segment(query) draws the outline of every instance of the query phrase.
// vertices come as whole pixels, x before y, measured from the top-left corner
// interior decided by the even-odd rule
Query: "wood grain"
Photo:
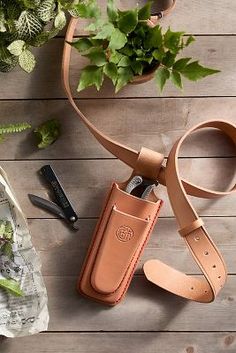
[[[189,128],[207,119],[226,119],[232,122],[236,122],[236,98],[180,98],[176,99],[170,98],[154,99],[119,99],[105,100],[95,99],[88,101],[82,100],[78,102],[82,110],[96,126],[109,136],[137,150],[143,145],[167,155],[175,141]],[[83,125],[66,100],[32,100],[28,101],[4,101],[0,103],[1,110],[0,114],[2,121],[10,123],[28,121],[34,128],[47,119],[56,118],[60,120],[62,127],[62,134],[57,142],[45,150],[39,150],[36,146],[37,141],[32,132],[27,132],[8,137],[1,145],[1,159],[59,159],[94,158],[113,158],[91,135]],[[222,135],[214,130],[203,130],[202,132],[196,133],[188,139],[181,150],[181,156],[188,157],[231,156],[236,154],[234,146]]]
[[[161,347],[162,352],[169,353],[177,352],[180,353],[209,353],[209,347],[213,353],[234,353],[236,348],[236,337],[235,333],[228,332],[224,333],[137,333],[106,333],[101,332],[97,333],[60,333],[41,334],[36,336],[11,340],[4,340],[0,341],[1,353],[17,352],[20,353],[31,352],[44,353],[48,352],[53,353],[62,353],[66,352],[75,353],[83,353],[88,351],[91,353],[103,353],[107,352],[114,353],[157,353]]]
[[[77,276],[80,270],[90,243],[97,220],[86,220],[82,219],[80,222],[80,228],[78,232],[72,232],[61,220],[50,220],[29,220],[29,224],[32,235],[33,243],[39,252],[43,265],[43,274],[46,276]],[[174,219],[166,219],[160,218],[138,264],[136,274],[143,274],[142,267],[145,261],[156,258],[169,264],[189,274],[194,273],[199,274],[200,272],[181,237],[178,235],[176,224]],[[236,217],[221,217],[217,218],[213,217],[207,218],[204,217],[203,220],[208,231],[217,245],[225,260],[228,268],[228,272],[235,274],[236,270],[235,254],[236,250],[236,240],[234,236],[236,221]]]
[[[60,80],[60,75],[61,57],[63,42],[63,38],[57,38],[35,52],[38,60],[38,64],[36,69],[30,76],[18,68],[15,71],[8,74],[1,74],[0,87],[1,99],[22,99],[57,98],[61,98],[65,97]],[[236,36],[198,36],[196,42],[190,47],[186,49],[184,56],[192,56],[200,60],[202,64],[222,70],[220,74],[208,77],[197,83],[191,82],[185,82],[185,87],[184,94],[187,96],[236,96],[235,62],[236,54]],[[126,97],[159,97],[160,95],[157,91],[156,87],[152,81],[141,85],[129,85],[123,89],[120,93],[115,96],[111,83],[107,81],[102,90],[98,93],[93,89],[87,89],[80,94],[80,97],[88,98],[92,98],[96,97],[100,98]],[[76,87],[79,76],[79,72],[83,65],[87,63],[85,59],[80,57],[74,49],[71,64],[71,76],[72,86]],[[169,84],[168,85],[162,96],[182,96],[184,95]],[[5,78],[7,78],[7,86],[5,83]]]
[[[236,276],[229,276],[226,286],[222,290],[214,303],[208,304],[204,304],[188,301],[167,292],[151,284],[142,276],[135,276],[132,281],[126,299],[120,304],[111,308],[88,300],[77,294],[75,287],[77,279],[76,277],[54,277],[45,277],[49,298],[49,307],[51,318],[49,329],[52,331],[204,331],[236,331],[236,323],[235,319],[236,311],[236,307],[235,303],[236,297]]]
[[[49,214],[33,206],[30,202],[27,195],[29,193],[35,194],[42,197],[47,198],[48,187],[40,181],[37,171],[45,164],[51,164],[55,170],[76,210],[81,217],[98,217],[105,197],[111,184],[112,180],[121,181],[127,180],[130,175],[131,170],[118,160],[66,160],[64,161],[28,161],[2,162],[1,165],[6,171],[18,197],[22,208],[28,218],[46,218],[51,217]],[[210,187],[217,190],[223,190],[233,185],[234,181],[235,171],[233,167],[235,158],[199,158],[195,159],[180,159],[180,167],[181,175],[195,183],[204,187]],[[235,194],[230,195],[219,199],[211,200],[192,198],[193,204],[196,208],[201,216],[236,216],[235,209]],[[173,214],[168,201],[165,187],[159,186],[157,189],[158,196],[164,200],[164,206],[162,207],[161,216],[166,217],[173,216]]]

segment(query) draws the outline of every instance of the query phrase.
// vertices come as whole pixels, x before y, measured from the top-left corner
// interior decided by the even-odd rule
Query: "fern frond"
[[[8,124],[0,125],[0,135],[15,133],[18,133],[30,128],[31,128],[31,125],[27,123],[23,122],[24,123]]]

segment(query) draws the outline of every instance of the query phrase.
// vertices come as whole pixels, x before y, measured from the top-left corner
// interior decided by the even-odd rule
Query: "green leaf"
[[[35,9],[38,5],[39,7],[40,1],[41,0],[21,0],[21,3],[22,1],[25,7],[31,9]]]
[[[158,48],[162,46],[163,40],[162,32],[160,26],[155,26],[154,28],[150,28],[149,32],[145,41],[144,42],[144,48],[147,49]]]
[[[87,38],[82,38],[74,42],[70,43],[71,45],[72,46],[78,50],[80,52],[84,52],[91,48],[92,46],[93,48],[93,45],[89,39]]]
[[[137,57],[143,57],[144,53],[145,52],[141,49],[136,49],[135,52]]]
[[[36,13],[39,18],[44,22],[46,23],[50,21],[53,17],[54,14],[53,14],[55,7],[55,1],[53,0],[45,0],[41,2],[40,6],[36,8]]]
[[[85,30],[89,31],[94,32],[100,29],[106,24],[103,19],[98,18],[97,20],[91,23],[87,26],[86,25]]]
[[[131,81],[134,75],[133,74],[132,70],[128,67],[120,67],[118,70],[118,76],[115,91],[116,93],[122,88],[126,85],[127,85],[127,83]]]
[[[164,44],[166,48],[170,49],[170,50],[173,54],[177,54],[179,52],[181,45],[181,40],[185,32],[174,32],[170,30],[170,27],[165,34],[164,37]]]
[[[119,12],[118,28],[124,33],[128,34],[134,30],[138,23],[138,14],[137,9],[133,9],[135,10],[123,11],[125,12]]]
[[[110,56],[109,61],[115,64],[118,64],[120,60],[124,57],[124,55],[116,51],[114,51]]]
[[[183,88],[181,76],[178,72],[173,70],[170,75],[170,78],[174,85],[178,88],[182,90]]]
[[[186,47],[190,45],[191,43],[195,41],[195,37],[191,35],[187,38],[187,40],[185,44]]]
[[[46,121],[36,128],[34,131],[39,141],[38,146],[38,148],[45,148],[47,147],[56,141],[60,134],[60,124],[58,120],[54,119],[51,119]]]
[[[14,69],[16,66],[18,62],[18,58],[12,55],[12,56],[8,58],[9,59],[2,61],[1,59],[0,64],[0,72],[8,72]]]
[[[114,6],[114,1],[112,0],[108,0],[107,3],[107,13],[108,17],[111,22],[115,22],[117,20],[118,16],[118,11],[115,5]]]
[[[131,45],[126,44],[124,47],[119,50],[119,52],[127,56],[131,56],[135,53],[134,50]]]
[[[1,32],[3,33],[7,31],[6,24],[5,16],[4,12],[0,7],[0,32]]]
[[[220,72],[220,70],[217,70],[201,66],[198,61],[195,61],[185,66],[183,69],[179,70],[183,76],[192,81],[196,81],[210,75]]]
[[[136,61],[146,62],[150,65],[152,63],[153,59],[153,57],[149,57],[148,56],[144,57],[138,57],[137,56]]]
[[[157,69],[155,73],[155,81],[159,88],[161,92],[162,92],[167,80],[170,76],[170,73],[168,69],[166,68],[161,67]]]
[[[136,75],[142,75],[143,71],[144,68],[142,63],[139,61],[135,61],[131,63],[131,64],[132,69]]]
[[[127,42],[127,38],[125,34],[121,32],[118,28],[114,28],[111,34],[110,42],[109,44],[109,48],[112,50],[117,50],[122,48]]]
[[[154,58],[155,59],[160,62],[162,62],[163,59],[165,55],[165,53],[163,49],[164,48],[159,48],[161,49],[155,49],[152,53],[152,54]]]
[[[6,256],[11,260],[13,261],[14,259],[14,255],[12,247],[12,244],[9,242],[7,242],[3,244],[0,249],[2,253]]]
[[[151,10],[152,2],[148,2],[147,4],[140,9],[139,8],[138,15],[138,19],[141,20],[148,20],[150,18],[151,14]]]
[[[60,30],[63,29],[66,24],[66,17],[64,11],[59,11],[54,20],[54,24],[55,28]]]
[[[12,225],[10,221],[3,221],[4,225],[5,225],[4,234],[4,238],[10,241],[11,242],[13,242],[13,238],[14,232]]]
[[[119,62],[118,65],[118,67],[126,67],[131,65],[131,61],[129,57],[127,56],[123,56]]]
[[[85,56],[90,59],[91,63],[92,64],[98,66],[102,66],[106,64],[107,62],[106,56],[103,49],[99,48],[93,48],[89,53],[84,55]]]
[[[0,279],[0,286],[12,295],[17,296],[15,297],[20,297],[24,295],[24,292],[22,291],[18,282],[12,279]]]
[[[20,40],[16,40],[12,42],[7,48],[12,55],[19,56],[23,51],[26,43],[24,42],[26,41]]]
[[[169,68],[172,67],[175,62],[176,54],[174,54],[169,51],[165,53],[165,55],[162,60],[163,65],[164,65]]]
[[[90,86],[95,85],[96,89],[99,90],[102,85],[104,77],[103,76],[103,71],[102,67],[92,66],[87,66],[82,70],[79,83],[77,90],[79,92],[86,88]]]
[[[143,44],[142,46],[143,42],[142,38],[141,38],[137,36],[136,36],[132,38],[131,41],[132,44],[134,48],[138,48],[137,49],[142,51],[143,54],[143,49],[138,49],[143,46]]]
[[[35,56],[29,50],[25,49],[19,56],[19,64],[22,69],[28,73],[32,72],[36,64]]]
[[[117,68],[115,64],[111,62],[108,63],[104,66],[103,71],[106,76],[112,80],[114,86],[116,84],[117,78]]]
[[[26,10],[22,12],[20,16],[16,22],[16,26],[18,37],[23,40],[30,39],[34,37],[39,33],[42,31],[43,27],[42,23],[35,14],[29,11]]]
[[[111,33],[112,33],[114,29],[114,25],[111,23],[106,23],[102,28],[96,35],[96,36],[93,37],[93,39],[107,39],[111,37]]]
[[[185,68],[188,63],[191,59],[192,58],[182,58],[178,60],[177,60],[173,66],[173,69],[177,71],[180,71]]]
[[[87,18],[99,18],[100,14],[100,11],[96,1],[88,1],[86,2],[79,2],[78,4],[74,5],[73,9],[76,13],[77,18],[78,17]]]

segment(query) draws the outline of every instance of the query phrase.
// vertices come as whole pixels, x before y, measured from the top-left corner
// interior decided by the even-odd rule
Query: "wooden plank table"
[[[236,351],[236,240],[235,236],[236,220],[235,197],[231,196],[215,201],[192,199],[225,258],[230,275],[226,286],[214,303],[206,305],[186,301],[147,283],[142,273],[142,265],[145,260],[155,257],[167,262],[190,274],[200,274],[177,233],[174,218],[164,189],[160,187],[159,194],[166,202],[159,222],[139,264],[126,298],[121,304],[113,308],[106,308],[83,298],[75,292],[75,283],[93,231],[106,190],[112,180],[124,180],[130,173],[129,169],[103,149],[80,123],[66,100],[60,82],[60,66],[63,37],[58,37],[37,52],[38,67],[30,77],[18,69],[8,74],[1,74],[0,87],[1,120],[5,122],[28,121],[34,126],[50,118],[59,118],[62,124],[62,136],[53,146],[43,151],[36,150],[31,134],[9,138],[1,146],[1,164],[7,172],[24,211],[28,218],[34,244],[40,254],[43,264],[43,273],[48,291],[50,316],[49,331],[35,336],[11,340],[0,338],[0,353],[68,353],[116,352],[155,353],[232,353]],[[128,86],[115,96],[110,84],[106,83],[100,94],[91,88],[81,93],[80,106],[93,122],[106,133],[136,149],[144,145],[167,155],[173,143],[187,128],[206,119],[224,118],[236,123],[236,26],[236,1],[217,1],[178,0],[175,11],[162,22],[164,27],[170,26],[196,35],[197,41],[187,50],[188,54],[200,58],[204,64],[221,69],[221,73],[195,84],[186,82],[184,95],[169,86],[160,98],[153,84],[149,83],[139,86]],[[234,172],[231,167],[235,162],[235,152],[221,134],[215,132],[209,135],[202,133],[190,138],[182,150],[180,161],[182,173],[194,182],[214,188],[223,189],[233,182]],[[27,197],[28,192],[46,197],[46,191],[35,173],[44,164],[51,162],[81,217],[81,230],[75,235],[59,220],[32,206]],[[73,54],[71,69],[72,81],[75,85],[83,60]],[[133,5],[136,1],[124,0],[119,3],[124,7]],[[77,32],[81,35],[81,25]]]

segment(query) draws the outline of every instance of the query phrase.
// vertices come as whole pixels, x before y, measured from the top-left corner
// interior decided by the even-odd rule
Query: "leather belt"
[[[74,109],[83,122],[99,142],[111,153],[126,164],[135,170],[141,170],[143,176],[156,180],[167,188],[169,198],[178,224],[180,228],[179,233],[183,238],[189,250],[195,261],[203,273],[203,277],[194,277],[180,272],[158,260],[149,260],[144,265],[144,272],[148,280],[161,287],[175,294],[195,301],[204,302],[209,302],[213,301],[220,290],[225,284],[227,273],[223,258],[207,232],[202,221],[193,207],[188,198],[187,194],[197,197],[209,199],[221,197],[236,191],[236,185],[229,191],[224,192],[209,190],[193,184],[181,178],[179,174],[178,162],[178,158],[180,147],[188,136],[195,131],[205,128],[212,128],[219,129],[232,140],[236,146],[236,126],[226,121],[217,120],[202,122],[186,132],[173,146],[168,157],[167,167],[161,165],[164,158],[162,154],[143,148],[138,152],[110,138],[97,129],[80,110],[72,96],[69,80],[69,68],[71,52],[71,47],[69,44],[73,39],[74,32],[77,24],[77,19],[72,18],[68,27],[65,40],[62,65],[62,77],[66,93],[69,100]]]

